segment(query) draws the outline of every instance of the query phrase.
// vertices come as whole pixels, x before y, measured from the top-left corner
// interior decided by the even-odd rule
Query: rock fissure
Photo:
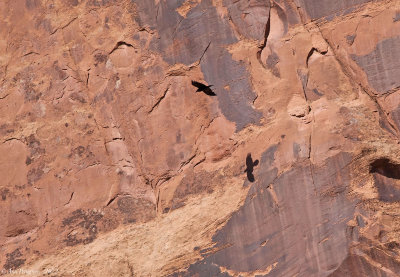
[[[115,51],[119,49],[120,49],[121,46],[131,47],[133,48],[135,47],[131,44],[124,41],[118,41],[116,45],[114,47],[109,53],[110,56],[114,51]]]
[[[73,19],[68,22],[68,23],[61,27],[56,28],[55,30],[50,33],[50,35],[52,35],[56,33],[57,31],[61,29],[62,30],[66,28],[67,27],[76,20],[78,19],[78,17],[74,17]]]
[[[261,59],[261,55],[264,49],[267,45],[268,39],[270,34],[271,26],[271,9],[269,9],[268,18],[265,28],[264,35],[264,40],[259,49],[257,53],[257,58],[260,64],[265,68],[266,68],[265,64],[264,63]]]
[[[0,269],[26,269],[46,275],[43,269],[50,265],[62,276],[115,276],[222,277],[263,275],[274,276],[383,276],[400,273],[398,254],[400,186],[399,161],[400,96],[398,74],[400,33],[398,27],[399,0],[316,1],[312,0],[200,0],[158,1],[74,0],[48,2],[28,0],[23,2],[7,1],[1,5],[0,52],[0,246]]]
[[[333,53],[333,56],[341,67],[344,74],[351,80],[360,87],[361,91],[363,91],[375,104],[379,111],[379,114],[385,123],[389,124],[390,128],[396,133],[396,136],[399,140],[400,136],[400,132],[398,128],[396,128],[394,124],[390,121],[385,112],[374,93],[369,91],[359,80],[355,80],[349,70],[345,63],[340,59],[334,49],[334,47],[330,41],[325,37],[324,36],[322,31],[321,31],[319,25],[318,27],[319,33],[320,33],[322,37],[329,46]],[[392,131],[388,133],[392,134]]]
[[[156,102],[151,108],[148,113],[148,114],[152,113],[154,109],[158,107],[161,102],[166,96],[168,91],[169,91],[170,87],[170,85],[167,85],[169,86],[165,89],[163,94]]]

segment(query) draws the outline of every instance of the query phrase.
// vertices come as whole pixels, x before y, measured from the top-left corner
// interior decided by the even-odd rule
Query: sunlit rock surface
[[[32,273],[41,276],[400,276],[400,271],[400,157],[400,1],[232,0],[16,0],[0,1],[0,274]],[[248,153],[260,162],[253,169],[254,180],[247,180],[245,160]],[[216,97],[197,92],[191,80],[210,85]]]

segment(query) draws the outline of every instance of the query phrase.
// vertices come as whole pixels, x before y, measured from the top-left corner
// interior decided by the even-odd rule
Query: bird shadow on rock
[[[255,181],[255,178],[253,173],[254,169],[254,166],[257,166],[259,164],[259,160],[255,160],[254,162],[251,156],[251,153],[248,153],[246,159],[246,168],[244,172],[248,173],[247,174],[247,177],[248,181],[253,182]]]

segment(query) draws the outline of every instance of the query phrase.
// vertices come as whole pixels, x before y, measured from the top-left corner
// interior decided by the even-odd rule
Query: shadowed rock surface
[[[213,238],[219,251],[214,254],[206,254],[204,260],[190,267],[186,276],[192,276],[200,272],[211,272],[213,268],[228,268],[236,272],[255,272],[262,268],[271,270],[264,276],[287,276],[295,274],[302,276],[308,276],[316,274],[327,274],[339,265],[346,256],[351,239],[347,236],[348,228],[346,222],[353,218],[355,205],[346,199],[346,184],[349,180],[348,164],[351,160],[351,156],[347,153],[341,153],[327,160],[327,164],[320,168],[311,168],[308,163],[296,167],[277,177],[276,168],[272,167],[273,161],[264,158],[269,150],[265,153],[260,166],[261,178],[251,187],[243,206],[233,215],[224,227]],[[308,253],[300,257],[299,252]],[[214,276],[225,276],[220,273]],[[319,211],[316,215],[315,210]]]
[[[398,37],[390,38],[379,42],[373,51],[363,56],[353,56],[353,58],[357,63],[364,70],[371,85],[378,93],[385,93],[390,90],[400,88],[400,81],[398,77],[400,74],[400,51],[396,50],[400,48],[400,36]]]
[[[346,14],[357,8],[359,5],[367,3],[373,0],[349,0],[351,1],[343,0],[335,1],[323,0],[319,1],[313,0],[299,0],[300,5],[303,7],[311,19],[319,19],[326,16],[328,20],[332,20],[332,17]]]
[[[140,8],[139,16],[144,25],[148,24],[158,32],[159,37],[154,39],[151,44],[155,51],[159,52],[169,64],[181,63],[188,65],[199,61],[206,82],[214,85],[214,89],[218,97],[219,107],[226,118],[236,123],[236,130],[239,131],[250,123],[258,123],[262,114],[249,105],[257,98],[249,82],[248,74],[243,63],[233,60],[232,56],[224,46],[229,45],[238,41],[234,34],[234,30],[229,26],[228,16],[220,17],[215,6],[211,5],[211,0],[205,0],[196,5],[183,18],[175,9],[180,6],[177,1],[162,1],[156,6],[148,7],[152,1],[141,0],[136,2]],[[148,17],[149,14],[153,14],[152,10],[158,10],[157,20]]]

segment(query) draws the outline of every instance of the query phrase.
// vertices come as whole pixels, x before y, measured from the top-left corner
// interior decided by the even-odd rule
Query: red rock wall
[[[16,270],[30,270],[41,276],[50,268],[57,276],[250,276],[400,276],[399,257],[400,139],[400,19],[400,2],[396,0],[368,1],[254,0],[124,0],[14,1],[0,2],[0,223],[0,266],[2,274]],[[249,152],[260,163],[254,167],[254,183],[247,180],[244,163]],[[192,79],[212,86],[216,96],[208,96],[191,85]]]

